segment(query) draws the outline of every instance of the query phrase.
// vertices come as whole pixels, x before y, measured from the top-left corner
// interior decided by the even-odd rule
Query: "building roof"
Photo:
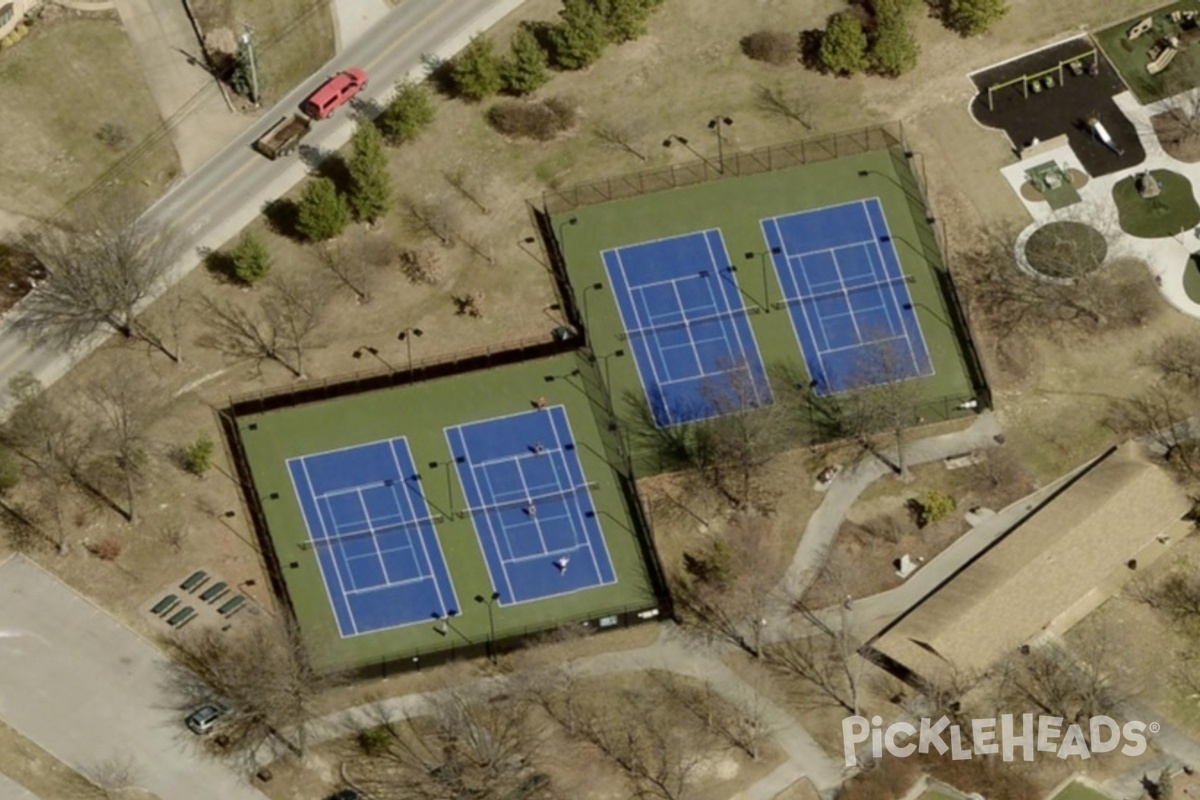
[[[1110,450],[1074,481],[906,614],[872,644],[873,648],[922,677],[935,678],[952,667],[962,671],[980,671],[1039,635],[1042,629],[1130,559],[1141,548],[1182,518],[1191,507],[1186,495],[1166,470],[1148,460],[1140,445],[1131,443]]]

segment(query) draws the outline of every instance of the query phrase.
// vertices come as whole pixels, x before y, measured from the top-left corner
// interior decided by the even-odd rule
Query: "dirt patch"
[[[1155,134],[1164,150],[1171,157],[1186,163],[1194,163],[1200,160],[1200,137],[1197,130],[1200,120],[1192,119],[1184,112],[1177,108],[1151,116],[1151,120]]]

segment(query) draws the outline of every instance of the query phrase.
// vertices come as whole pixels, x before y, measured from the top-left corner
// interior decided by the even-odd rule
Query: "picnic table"
[[[180,589],[190,593],[196,590],[208,580],[208,576],[206,572],[202,570],[198,570],[193,573],[180,584]]]

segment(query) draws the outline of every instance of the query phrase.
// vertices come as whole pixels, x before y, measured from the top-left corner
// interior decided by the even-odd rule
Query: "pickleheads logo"
[[[1122,726],[1109,716],[1092,716],[1085,726],[1075,722],[1065,726],[1063,717],[1040,715],[1024,714],[1018,718],[1011,715],[971,720],[969,735],[945,716],[935,720],[921,718],[919,726],[905,721],[896,722],[884,728],[882,717],[852,716],[844,719],[842,725],[845,764],[851,767],[857,764],[856,748],[869,740],[873,758],[881,758],[884,752],[900,758],[917,753],[926,754],[932,750],[942,756],[949,752],[952,760],[966,760],[975,755],[1001,754],[1004,761],[1013,761],[1019,750],[1024,761],[1033,761],[1037,752],[1051,752],[1061,759],[1074,758],[1086,760],[1094,753],[1112,752],[1119,747],[1122,754],[1133,757],[1144,754],[1147,744],[1145,733],[1157,734],[1160,724],[1129,721]]]

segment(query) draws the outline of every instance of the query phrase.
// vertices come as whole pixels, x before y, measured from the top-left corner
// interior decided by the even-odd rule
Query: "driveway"
[[[84,772],[114,758],[133,759],[137,784],[165,800],[218,797],[230,800],[266,800],[264,796],[228,768],[202,755],[193,736],[183,726],[172,699],[162,687],[166,658],[154,647],[29,560],[17,555],[0,566],[0,712],[1,719],[78,771]]]

